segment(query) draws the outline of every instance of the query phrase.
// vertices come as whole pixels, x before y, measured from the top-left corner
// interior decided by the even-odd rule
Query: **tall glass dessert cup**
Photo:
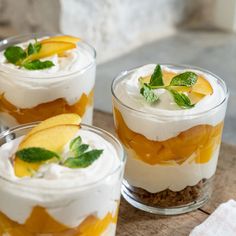
[[[115,234],[120,198],[121,180],[122,182],[125,160],[124,151],[121,145],[117,139],[105,131],[97,128],[85,125],[81,125],[80,130],[75,122],[67,124],[59,124],[54,120],[38,127],[35,123],[18,126],[5,131],[0,134],[0,167],[1,171],[0,178],[0,235],[19,236],[49,235],[54,236],[114,236]],[[58,150],[58,143],[67,139],[68,142],[57,152],[61,159],[55,158],[33,163],[31,157],[36,159],[35,153],[25,156],[21,156],[17,150],[24,154],[28,150],[37,144],[40,147],[52,151]],[[79,157],[71,158],[75,150]],[[98,151],[100,156],[94,156]],[[69,136],[74,137],[68,141]],[[43,150],[37,149],[37,153]],[[64,118],[59,121],[65,122]]]
[[[191,66],[169,65],[161,65],[158,69],[157,65],[146,65],[132,70],[123,72],[114,79],[112,86],[114,119],[117,135],[124,146],[128,156],[122,190],[123,197],[135,207],[149,212],[167,215],[179,214],[191,211],[201,206],[210,198],[212,190],[212,183],[216,170],[228,97],[228,91],[223,80],[208,71]],[[186,83],[186,87],[181,85],[180,83]]]

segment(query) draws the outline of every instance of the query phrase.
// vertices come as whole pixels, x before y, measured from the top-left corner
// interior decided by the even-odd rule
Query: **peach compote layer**
[[[4,94],[0,95],[0,112],[5,112],[14,117],[16,121],[20,124],[21,124],[42,120],[44,120],[53,116],[54,116],[65,113],[75,113],[82,117],[83,117],[85,113],[87,108],[93,106],[94,90],[93,90],[88,94],[83,93],[81,97],[79,98],[77,102],[70,106],[64,98],[59,98],[53,101],[43,103],[31,108],[19,108],[17,107],[13,104],[8,101],[4,96]]]
[[[116,129],[118,136],[124,145],[128,148],[132,149],[136,153],[136,157],[141,160],[151,165],[160,164],[170,164],[172,163],[181,164],[188,159],[191,155],[195,154],[195,163],[206,163],[211,159],[212,155],[220,143],[223,127],[223,122],[221,122],[215,126],[207,125],[198,125],[191,128],[187,130],[182,132],[175,137],[162,141],[153,141],[148,139],[144,136],[133,131],[128,128],[119,110],[115,106],[114,111],[114,117],[116,125]]]
[[[79,225],[77,227],[71,228],[62,224],[54,219],[53,217],[48,214],[46,209],[39,206],[35,206],[30,216],[24,224],[20,224],[11,220],[4,214],[0,212],[0,235],[6,234],[12,236],[31,236],[44,234],[48,234],[52,236],[100,236],[108,228],[110,224],[116,224],[117,220],[117,214],[113,215],[109,211],[104,218],[100,219],[92,215],[89,216]]]

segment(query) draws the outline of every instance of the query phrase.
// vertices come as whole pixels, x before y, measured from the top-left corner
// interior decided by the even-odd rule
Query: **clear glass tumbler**
[[[128,71],[123,72],[115,78],[112,85],[113,105],[113,112],[116,132],[127,153],[127,162],[122,189],[122,193],[124,197],[129,203],[138,208],[148,212],[167,215],[179,214],[191,211],[201,206],[208,200],[211,195],[213,178],[216,170],[227,103],[228,97],[228,91],[223,80],[211,73],[202,69],[191,66],[169,65],[164,65],[170,69],[182,71],[185,70],[195,70],[199,71],[207,76],[213,77],[224,93],[222,101],[218,104],[210,109],[203,112],[199,111],[193,114],[183,113],[179,114],[175,111],[158,113],[153,114],[135,109],[131,106],[127,106],[124,101],[121,101],[117,92],[117,86],[126,79],[134,75],[141,67]],[[167,138],[160,138],[168,134],[174,134]],[[149,138],[151,132],[154,138]],[[177,131],[181,126],[181,132]]]
[[[50,73],[46,73],[42,70],[31,71],[23,69],[18,69],[8,66],[4,66],[4,62],[5,58],[2,54],[7,47],[32,40],[35,38],[39,39],[48,36],[56,36],[51,34],[38,33],[36,34],[29,34],[8,38],[0,41],[0,53],[1,57],[0,64],[0,126],[12,127],[21,124],[44,120],[55,115],[66,113],[76,113],[82,117],[83,123],[91,125],[93,114],[93,103],[95,79],[96,63],[95,59],[96,55],[95,49],[82,40],[77,43],[77,47],[79,51],[78,56],[73,58],[73,70],[67,69],[58,73],[56,66],[52,68]],[[59,54],[58,61],[62,60]]]
[[[119,166],[100,179],[95,179],[90,183],[71,187],[70,179],[66,179],[67,183],[63,182],[60,186],[56,185],[44,187],[43,184],[37,184],[37,178],[32,182],[25,183],[23,179],[10,180],[0,174],[0,235],[18,236],[19,235],[30,236],[39,235],[62,236],[98,236],[102,235],[113,236],[115,235],[120,199],[120,192],[126,158],[125,157],[123,147],[117,139],[105,131],[98,128],[85,125],[81,125],[81,129],[93,132],[108,141],[115,149],[120,161]],[[35,125],[33,123],[20,126],[7,130],[0,134],[0,146],[28,133]],[[4,165],[4,156],[0,156],[0,165]],[[44,181],[50,182],[49,179]]]

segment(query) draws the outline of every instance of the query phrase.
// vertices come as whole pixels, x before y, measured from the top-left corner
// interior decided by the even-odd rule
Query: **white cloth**
[[[198,226],[194,228],[190,234],[190,236],[236,236],[236,201],[234,200],[229,200],[229,201],[220,205],[203,223]]]

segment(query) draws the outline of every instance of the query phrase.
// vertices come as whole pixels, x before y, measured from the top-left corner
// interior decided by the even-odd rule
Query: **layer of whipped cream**
[[[191,155],[183,164],[179,165],[150,165],[134,157],[135,155],[134,151],[130,149],[127,150],[128,155],[130,158],[128,157],[125,172],[125,178],[129,184],[135,187],[139,187],[151,193],[156,193],[164,190],[169,189],[173,191],[180,191],[189,186],[193,186],[203,179],[209,179],[214,175],[216,170],[219,152],[219,146],[213,154],[210,161],[206,163],[202,164],[196,163],[194,160],[196,154]],[[145,176],[145,178],[142,177]]]
[[[71,105],[75,103],[83,93],[89,94],[94,87],[95,79],[95,59],[89,47],[84,42],[79,42],[76,48],[71,50],[66,51],[64,57],[60,57],[56,55],[40,60],[51,60],[56,65],[48,69],[31,71],[24,69],[7,62],[4,56],[4,51],[0,51],[0,94],[4,94],[5,98],[14,105],[20,108],[32,108],[40,104],[55,100],[59,98],[65,98],[69,105]],[[19,45],[25,48],[32,40],[19,44]]]
[[[51,216],[59,222],[70,227],[77,227],[88,215],[93,215],[101,219],[109,212],[115,215],[117,209],[120,196],[121,172],[117,171],[111,175],[116,169],[123,165],[114,146],[100,136],[90,131],[81,129],[76,136],[80,135],[84,143],[88,144],[94,149],[104,149],[103,153],[90,167],[78,169],[73,169],[62,166],[55,163],[46,164],[42,165],[35,175],[31,177],[18,178],[15,175],[11,159],[23,137],[16,139],[5,144],[0,147],[0,180],[0,211],[12,220],[22,224],[26,221],[35,206],[43,206]],[[63,157],[68,158],[69,143],[64,146]]]
[[[202,76],[209,81],[213,89],[213,94],[206,96],[191,109],[181,109],[174,101],[168,91],[164,90],[159,90],[158,92],[161,99],[155,105],[151,105],[146,102],[140,93],[139,78],[147,76],[152,74],[156,65],[150,64],[136,69],[133,73],[129,73],[120,81],[115,85],[114,92],[119,101],[133,109],[128,109],[115,100],[114,104],[121,113],[126,125],[133,131],[144,135],[147,139],[162,141],[176,136],[181,132],[198,125],[203,124],[216,125],[224,119],[226,107],[226,103],[215,109],[211,109],[222,103],[226,96],[226,91],[213,75],[189,68],[185,70],[171,69],[166,66],[162,66],[162,70],[177,73],[182,73],[185,71],[192,71]],[[206,114],[199,115],[197,114],[204,112]],[[134,110],[140,111],[136,113]]]

